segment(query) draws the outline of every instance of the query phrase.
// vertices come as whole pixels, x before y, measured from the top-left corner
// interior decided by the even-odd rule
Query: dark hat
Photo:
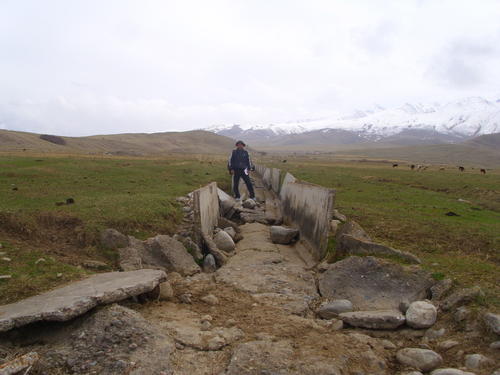
[[[238,146],[236,145],[240,144],[244,146],[246,146],[246,145],[242,140],[238,140],[235,145]]]

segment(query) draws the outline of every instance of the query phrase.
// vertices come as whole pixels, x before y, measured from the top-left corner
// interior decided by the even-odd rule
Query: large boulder
[[[482,290],[477,286],[474,287],[458,290],[451,294],[441,302],[441,309],[444,311],[448,311],[460,306],[471,302],[478,297],[483,295]]]
[[[159,235],[149,239],[145,243],[147,252],[144,255],[143,260],[143,268],[145,264],[147,264],[164,268],[168,272],[177,272],[184,276],[189,276],[201,271],[200,268],[196,263],[191,255],[187,251],[183,244],[168,235]]]
[[[339,314],[340,319],[351,326],[372,329],[388,330],[397,328],[405,323],[405,317],[397,310],[377,310],[373,311],[364,311],[348,312]]]
[[[411,303],[406,313],[406,322],[410,327],[419,329],[431,327],[436,322],[437,316],[437,310],[435,306],[428,302],[424,301],[416,301]]]
[[[158,286],[161,282],[166,280],[166,275],[163,271],[155,270],[140,270],[128,272],[113,272],[96,274],[86,279],[7,305],[0,306],[0,333],[5,331],[39,321],[66,321],[74,318],[101,304],[108,304],[150,292]]]
[[[235,244],[231,236],[225,231],[222,230],[218,232],[215,235],[213,239],[218,249],[228,252],[231,252],[235,250]]]
[[[101,245],[107,248],[112,249],[122,248],[129,245],[129,238],[123,234],[116,230],[111,228],[109,228],[102,231],[100,235],[100,239]]]
[[[319,276],[319,290],[322,296],[332,299],[349,299],[356,309],[366,310],[389,309],[397,310],[402,301],[411,302],[428,298],[428,290],[435,282],[429,273],[417,267],[406,267],[373,257],[350,257],[330,265],[327,270]]]
[[[297,240],[299,236],[299,231],[298,229],[281,226],[271,226],[270,229],[271,242],[278,244],[289,244],[292,242]]]
[[[406,348],[398,351],[396,355],[397,360],[402,364],[411,367],[415,368],[424,372],[430,371],[438,367],[443,361],[442,357],[437,353],[431,350],[418,348]]]
[[[370,255],[384,257],[392,257],[400,259],[405,262],[413,264],[419,264],[421,263],[420,259],[411,253],[402,251],[380,244],[366,240],[357,238],[353,235],[345,234],[340,237],[337,247],[337,257],[343,257],[349,255],[359,255],[363,256]]]

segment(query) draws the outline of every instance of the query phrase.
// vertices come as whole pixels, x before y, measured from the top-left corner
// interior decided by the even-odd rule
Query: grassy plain
[[[500,307],[500,171],[489,170],[486,175],[481,175],[478,168],[461,173],[454,167],[446,167],[444,171],[435,166],[422,172],[412,171],[405,164],[393,169],[392,164],[372,161],[342,162],[324,159],[289,159],[285,163],[273,163],[277,167],[289,171],[300,179],[336,189],[336,207],[343,213],[360,223],[376,241],[417,254],[423,261],[423,266],[433,272],[436,278],[453,277],[463,286],[481,285],[487,294],[486,302]],[[446,216],[451,211],[459,216]]]
[[[222,158],[204,156],[188,158],[181,156],[157,159],[120,158],[99,158],[68,156],[31,156],[0,155],[0,243],[3,247],[0,251],[0,275],[12,275],[11,279],[0,279],[0,299],[3,303],[18,299],[80,277],[89,272],[79,266],[86,260],[99,260],[108,263],[110,269],[115,267],[115,254],[99,247],[97,239],[100,230],[111,227],[139,238],[145,238],[160,233],[173,233],[182,216],[175,198],[185,194],[215,179],[223,186],[229,182]],[[76,203],[57,205],[65,202],[70,197]],[[36,263],[41,258],[45,259]]]

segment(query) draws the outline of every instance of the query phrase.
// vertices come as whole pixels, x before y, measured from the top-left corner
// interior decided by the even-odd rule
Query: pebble
[[[455,321],[458,322],[464,321],[469,315],[470,313],[469,309],[466,308],[468,307],[462,306],[458,308],[457,309],[453,315]]]
[[[230,318],[230,320],[229,318],[226,322],[226,326],[231,327],[236,325],[237,323],[235,319]]]
[[[200,322],[206,321],[211,322],[213,319],[211,315],[204,315],[200,318]]]
[[[201,330],[204,331],[208,331],[210,330],[212,326],[210,322],[206,320],[205,320],[201,322]]]
[[[441,342],[437,345],[438,349],[443,350],[448,350],[460,344],[459,343],[459,342],[452,340],[448,340]]]
[[[471,354],[465,356],[465,365],[468,369],[472,370],[476,370],[481,369],[490,365],[494,363],[491,359],[481,354]]]
[[[38,265],[39,263],[46,262],[46,259],[44,258],[40,258],[35,261],[35,265]]]
[[[444,368],[440,369],[437,369],[433,371],[432,371],[430,375],[475,375],[474,373],[463,371],[458,369],[450,368]]]
[[[8,257],[3,257],[1,258],[3,261],[10,262],[11,262],[12,259]]]
[[[58,273],[56,274],[57,278],[60,278],[64,275],[62,273]]]
[[[397,360],[402,364],[408,366],[412,367],[425,372],[433,370],[441,364],[443,360],[441,356],[437,353],[431,350],[416,348],[406,348],[398,351],[396,355]]]
[[[398,347],[395,344],[390,341],[386,339],[385,339],[381,341],[382,346],[386,349],[395,349]]]
[[[420,329],[424,328],[428,328],[435,324],[437,317],[437,310],[435,306],[428,302],[424,301],[416,301],[411,303],[406,313],[406,321],[407,325],[413,328]]]
[[[176,349],[181,350],[182,350],[186,347],[181,343],[177,342],[175,343]]]
[[[184,293],[179,296],[179,300],[180,299],[182,303],[189,304],[193,303],[192,302],[191,297],[193,296],[189,293]]]
[[[219,304],[219,299],[215,296],[213,294],[209,294],[201,298],[201,302],[202,301],[210,305],[214,306]]]
[[[444,328],[440,328],[442,329],[428,329],[425,334],[425,337],[432,340],[441,337],[446,333],[446,329]]]

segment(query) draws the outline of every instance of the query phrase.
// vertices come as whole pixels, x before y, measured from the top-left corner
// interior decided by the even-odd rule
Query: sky
[[[470,96],[500,99],[500,0],[177,0],[0,0],[0,129],[15,130],[73,136],[135,132],[155,132],[197,129],[223,124],[263,124],[322,117],[380,105],[384,107],[397,107],[407,102],[442,103]]]

